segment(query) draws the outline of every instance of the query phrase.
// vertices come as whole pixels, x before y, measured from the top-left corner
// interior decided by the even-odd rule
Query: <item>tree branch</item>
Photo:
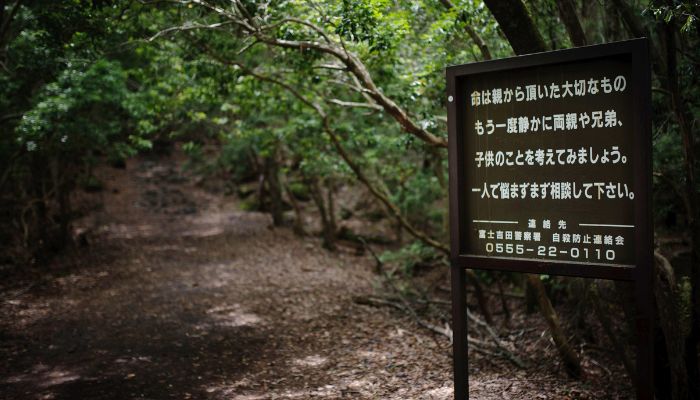
[[[241,25],[260,41],[270,46],[277,47],[303,50],[310,49],[333,56],[346,66],[349,72],[358,78],[364,88],[368,90],[368,95],[374,99],[380,106],[400,124],[404,131],[415,136],[430,145],[440,147],[447,147],[447,139],[436,136],[424,129],[411,119],[406,111],[384,94],[375,84],[368,69],[360,59],[342,45],[338,45],[331,42],[323,43],[317,41],[303,40],[286,40],[266,35],[264,31],[248,22],[250,18],[244,20],[218,7],[214,6],[203,0],[191,0],[195,3],[203,6],[236,24]],[[287,17],[287,22],[295,22],[311,28],[319,33],[325,40],[329,37],[325,34],[321,34],[322,29],[307,21]]]
[[[346,107],[368,108],[381,111],[383,108],[376,104],[356,102],[344,101],[336,99],[326,100],[330,103],[341,106]]]
[[[488,47],[483,39],[468,23],[468,22],[463,14],[461,19],[465,22],[465,30],[471,39],[479,48],[481,53],[484,60],[491,60],[492,56]],[[454,8],[454,4],[449,0],[440,0],[444,7],[449,10]]]
[[[161,36],[173,32],[180,32],[192,30],[207,29],[215,30],[221,28],[222,26],[229,25],[233,23],[232,21],[226,21],[228,22],[223,22],[206,25],[196,24],[188,24],[167,28],[158,32],[146,40],[148,42],[152,42]]]

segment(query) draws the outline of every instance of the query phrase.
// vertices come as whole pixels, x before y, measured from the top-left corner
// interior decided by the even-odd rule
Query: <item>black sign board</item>
[[[501,270],[633,281],[637,289],[638,399],[651,399],[651,317],[653,294],[651,289],[652,235],[650,200],[651,189],[650,72],[647,39],[635,40],[448,67],[447,72],[450,185],[451,256],[452,272],[456,398],[467,399],[466,329],[464,295],[464,268]]]

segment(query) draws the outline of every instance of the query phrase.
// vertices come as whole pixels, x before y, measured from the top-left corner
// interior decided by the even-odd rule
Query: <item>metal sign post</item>
[[[447,67],[452,287],[454,347],[455,399],[468,399],[468,379],[465,268],[560,275],[630,281],[635,284],[637,351],[637,399],[653,399],[653,322],[651,192],[651,81],[647,39],[627,41]]]

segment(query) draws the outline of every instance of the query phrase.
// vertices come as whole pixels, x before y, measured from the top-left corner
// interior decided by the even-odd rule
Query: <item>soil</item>
[[[0,282],[0,399],[452,399],[451,345],[448,339],[418,326],[411,316],[393,308],[359,305],[354,298],[375,293],[378,284],[373,257],[350,250],[327,252],[316,237],[297,238],[288,228],[272,228],[269,215],[241,210],[235,199],[203,190],[192,176],[182,172],[181,163],[171,158],[129,160],[126,169],[106,169],[99,174],[106,187],[99,196],[102,207],[76,223],[81,248],[50,266],[15,273]],[[520,356],[528,361],[529,369],[518,369],[502,359],[475,354],[470,358],[471,399],[606,399],[629,398],[629,388],[620,367],[602,367],[610,363],[604,354],[585,352],[584,363],[587,374],[583,380],[570,380],[563,372],[539,316],[515,315],[505,336],[518,344]]]

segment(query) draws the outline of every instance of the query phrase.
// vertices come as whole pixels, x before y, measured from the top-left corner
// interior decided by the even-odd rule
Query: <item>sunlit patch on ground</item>
[[[356,398],[374,398],[386,400],[402,400],[406,399],[433,400],[451,400],[453,395],[451,385],[428,390],[421,394],[407,394],[408,387],[399,389],[395,393],[378,395],[379,386],[367,379],[349,379],[331,384],[311,388],[264,391],[257,390],[252,393],[240,393],[246,391],[244,387],[226,388],[209,388],[206,392],[214,394],[217,398],[237,400],[288,399],[312,399],[317,398],[321,399]]]
[[[237,278],[241,278],[233,270],[234,268],[230,262],[226,262],[222,263],[215,263],[199,264],[192,270],[198,273],[193,274],[191,278],[196,285],[197,286],[202,288],[215,289],[228,286],[235,282]]]
[[[386,360],[392,356],[389,353],[363,350],[359,350],[357,353],[358,358],[362,360],[369,361],[382,361]]]
[[[239,304],[233,304],[235,305],[224,306],[220,306],[209,309],[207,313],[213,321],[214,325],[228,327],[235,327],[250,326],[260,324],[263,320],[256,314],[245,312]]]
[[[123,239],[146,238],[156,237],[160,232],[157,226],[150,224],[127,225],[115,223],[117,224],[112,224],[104,225],[97,229],[95,233],[102,235],[108,239]]]
[[[133,357],[121,357],[114,360],[115,364],[130,364],[151,363],[152,361],[152,357],[148,356],[135,356]]]
[[[303,367],[310,367],[314,368],[319,367],[323,365],[327,362],[327,358],[317,355],[313,355],[303,358],[294,360],[292,364]]]
[[[246,213],[235,211],[206,210],[193,217],[187,217],[188,229],[182,230],[178,235],[182,237],[195,238],[208,238],[221,235],[225,233],[230,233],[244,235],[248,235],[253,234],[266,226],[268,222],[268,218],[265,214],[250,213]],[[259,225],[242,224],[238,223],[241,218],[251,219],[251,217],[260,221]]]
[[[76,381],[82,377],[75,371],[58,367],[51,367],[42,363],[35,365],[29,372],[23,374],[12,376],[4,381],[9,384],[20,383],[29,384],[36,387],[45,388],[66,383]]]
[[[234,400],[259,400],[267,399],[271,398],[267,395],[236,395],[236,396],[231,399]]]
[[[152,251],[163,252],[183,252],[187,254],[191,254],[197,252],[197,248],[189,246],[190,247],[183,247],[180,245],[157,245],[153,246],[148,246],[148,249]]]
[[[220,235],[225,232],[222,227],[210,226],[202,226],[195,229],[188,230],[181,233],[181,236],[188,237],[194,237],[203,238],[215,236]]]
[[[281,392],[277,392],[264,394],[246,394],[234,395],[231,400],[245,400],[290,399],[296,399],[329,398],[338,398],[343,396],[343,392],[333,385],[328,385],[312,389],[300,390],[286,390]]]
[[[452,399],[453,393],[453,388],[454,387],[450,386],[443,387],[427,391],[425,399],[428,400],[443,400]]]
[[[30,301],[20,298],[15,299],[10,299],[5,301],[6,306],[1,310],[2,314],[0,314],[5,321],[2,322],[9,324],[4,329],[20,332],[28,326],[40,320],[50,316],[50,308],[49,304],[42,302]]]
[[[353,394],[361,394],[365,395],[369,394],[373,392],[377,389],[377,385],[369,380],[364,378],[362,379],[351,379],[345,386],[344,393]]]

